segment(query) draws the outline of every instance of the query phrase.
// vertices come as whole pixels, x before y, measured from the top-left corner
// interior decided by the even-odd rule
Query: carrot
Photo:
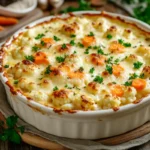
[[[113,74],[116,76],[120,76],[121,72],[125,70],[124,69],[122,66],[118,65],[114,65],[112,66],[113,70]]]
[[[0,26],[0,31],[4,30],[4,27]]]
[[[113,41],[110,45],[109,50],[113,53],[120,53],[124,52],[124,46],[117,42],[118,41]]]
[[[69,73],[70,71],[70,67],[66,65],[60,65],[59,67],[62,72],[66,72]]]
[[[114,85],[112,89],[111,90],[112,95],[115,96],[122,97],[124,93],[123,89],[121,85]]]
[[[6,17],[0,16],[0,25],[13,25],[18,23],[18,20],[15,18]]]
[[[91,61],[94,65],[101,66],[99,65],[104,65],[106,58],[103,56],[98,54],[92,53],[90,56]]]
[[[139,91],[143,90],[146,86],[146,81],[145,80],[140,78],[137,78],[132,81],[132,85],[135,89]]]
[[[74,71],[76,72],[71,72],[68,74],[69,78],[77,78],[82,79],[84,77],[84,73],[79,71]]]
[[[49,61],[48,61],[45,53],[41,52],[37,52],[34,57],[35,60],[34,63],[39,64],[49,64]]]
[[[94,42],[95,44],[95,40],[96,41],[94,36],[85,36],[82,40],[82,44],[87,47],[93,44]]]
[[[42,41],[47,44],[53,44],[54,42],[55,41],[51,38],[42,38]]]

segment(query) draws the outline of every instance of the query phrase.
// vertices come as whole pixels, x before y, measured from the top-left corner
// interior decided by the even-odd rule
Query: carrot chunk
[[[122,66],[118,65],[114,65],[112,66],[113,70],[113,74],[118,77],[119,75],[120,77],[121,72],[125,70],[124,69]]]
[[[122,97],[124,93],[123,88],[121,85],[114,85],[111,90],[112,95],[115,96]]]
[[[69,78],[77,78],[82,79],[84,77],[84,73],[79,71],[74,71],[76,72],[71,72],[68,74]]]
[[[87,47],[93,44],[94,42],[95,44],[95,40],[96,41],[94,36],[85,36],[82,40],[82,44]]]
[[[34,57],[35,61],[33,61],[37,64],[49,64],[49,61],[48,61],[45,53],[41,52],[37,52]]]
[[[140,78],[137,78],[132,81],[132,85],[135,89],[139,91],[143,90],[146,86],[146,81],[145,80]]]
[[[0,16],[0,25],[13,25],[18,23],[18,20],[15,18],[6,17]]]
[[[109,50],[113,53],[123,53],[124,51],[124,46],[117,42],[118,41],[113,41],[110,45]]]
[[[54,42],[55,41],[51,38],[42,38],[42,41],[45,43],[49,44],[53,44]]]

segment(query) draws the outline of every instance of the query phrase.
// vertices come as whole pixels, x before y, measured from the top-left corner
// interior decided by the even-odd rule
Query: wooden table
[[[9,142],[4,142],[0,141],[0,150],[42,150],[42,149],[34,147],[23,142],[19,145]],[[124,10],[123,10],[115,5],[111,3],[108,4],[105,0],[102,0],[106,2],[103,2],[102,6],[98,6],[94,8],[96,8],[96,10],[101,10],[101,11],[103,10],[111,12],[120,13],[126,15],[130,15]],[[67,0],[67,2],[66,0],[62,7],[56,10],[57,9],[54,9],[47,11],[44,12],[44,16],[46,16],[50,14],[50,12],[54,13],[54,14],[58,12],[58,11],[63,9],[69,6],[77,6],[77,2],[75,1],[71,1]],[[128,150],[150,150],[150,142],[147,143],[137,147],[131,148]]]

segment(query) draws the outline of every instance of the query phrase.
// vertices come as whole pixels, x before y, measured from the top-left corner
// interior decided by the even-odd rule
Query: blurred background
[[[150,0],[0,0],[0,42],[4,41],[6,39],[11,35],[17,30],[23,26],[33,21],[43,17],[62,13],[85,10],[94,10],[107,11],[122,14],[129,16],[131,16],[143,21],[146,23],[150,24]]]

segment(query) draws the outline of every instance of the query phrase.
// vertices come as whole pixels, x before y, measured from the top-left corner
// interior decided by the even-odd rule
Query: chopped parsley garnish
[[[41,45],[44,46],[45,44],[45,42],[43,41],[41,41]]]
[[[69,87],[66,83],[65,88],[69,89],[72,89],[74,87]]]
[[[111,56],[105,61],[109,64],[111,64],[113,60],[113,56]]]
[[[34,56],[30,55],[24,57],[26,58],[24,59],[34,62]]]
[[[64,49],[67,48],[66,44],[62,44],[62,48]]]
[[[53,36],[53,39],[56,41],[60,41],[60,38],[56,37],[58,36]]]
[[[73,34],[69,36],[72,38],[75,38],[76,36],[77,35]]]
[[[103,78],[99,76],[96,76],[93,81],[97,82],[101,84],[103,82]]]
[[[4,68],[9,68],[9,65],[5,65]]]
[[[124,40],[120,39],[117,41],[121,44],[125,43],[124,42]]]
[[[66,57],[63,57],[59,56],[57,57],[56,58],[57,62],[59,63],[64,62]]]
[[[58,87],[56,85],[53,89],[53,91],[59,90],[58,89]]]
[[[93,74],[95,70],[93,66],[89,71],[89,73]]]
[[[100,54],[104,55],[104,51],[102,49],[98,49],[97,52],[99,54]]]
[[[18,132],[18,130],[21,134],[24,133],[24,126],[19,126],[19,127],[16,125],[18,120],[18,117],[16,116],[11,116],[7,118],[6,119],[6,124],[4,121],[0,121],[0,125],[1,131],[0,136],[0,140],[5,141],[9,141],[13,142],[17,144],[20,144],[21,142],[21,138]]]
[[[113,66],[107,65],[106,66],[106,71],[108,71],[110,75],[111,73],[112,75],[112,70],[113,72],[112,67]]]
[[[16,80],[15,79],[14,84],[18,84],[18,82],[20,81]]]
[[[115,59],[114,64],[117,64],[121,61],[118,59],[119,58]]]
[[[144,64],[142,62],[138,61],[134,63],[133,62],[134,68],[134,69],[138,69]]]
[[[82,68],[81,66],[79,69],[80,72],[83,72],[84,70],[83,66]]]
[[[144,74],[143,72],[142,74],[140,74],[139,78],[142,78],[143,79],[145,75]]]
[[[138,77],[140,77],[135,73],[133,74],[129,77],[129,80],[134,79]]]
[[[125,47],[131,47],[132,46],[130,42],[129,44],[127,41],[127,43],[123,41],[125,40],[120,39],[117,41]]]
[[[113,36],[110,34],[108,34],[107,37],[107,39],[110,39],[108,40],[112,39]]]
[[[73,54],[76,54],[78,52],[74,51]]]
[[[123,84],[126,86],[131,86],[132,85],[132,81],[127,81]]]
[[[75,44],[74,40],[71,40],[70,43],[70,45],[74,46]]]
[[[131,47],[132,46],[131,43],[124,43],[123,46],[126,47]]]
[[[40,39],[44,36],[45,36],[43,33],[42,34],[38,34],[35,38],[36,40]]]
[[[81,49],[82,48],[85,46],[83,44],[79,42],[78,45]]]
[[[45,74],[49,74],[53,71],[50,70],[50,66],[49,64],[47,68],[46,66],[46,69]]]
[[[95,33],[91,32],[87,35],[90,36],[94,36],[94,34]]]
[[[36,46],[33,46],[32,49],[32,51],[37,52],[40,48]]]
[[[93,49],[98,49],[100,47],[96,46],[93,46]]]
[[[89,54],[89,49],[87,48],[84,53],[85,54]]]

